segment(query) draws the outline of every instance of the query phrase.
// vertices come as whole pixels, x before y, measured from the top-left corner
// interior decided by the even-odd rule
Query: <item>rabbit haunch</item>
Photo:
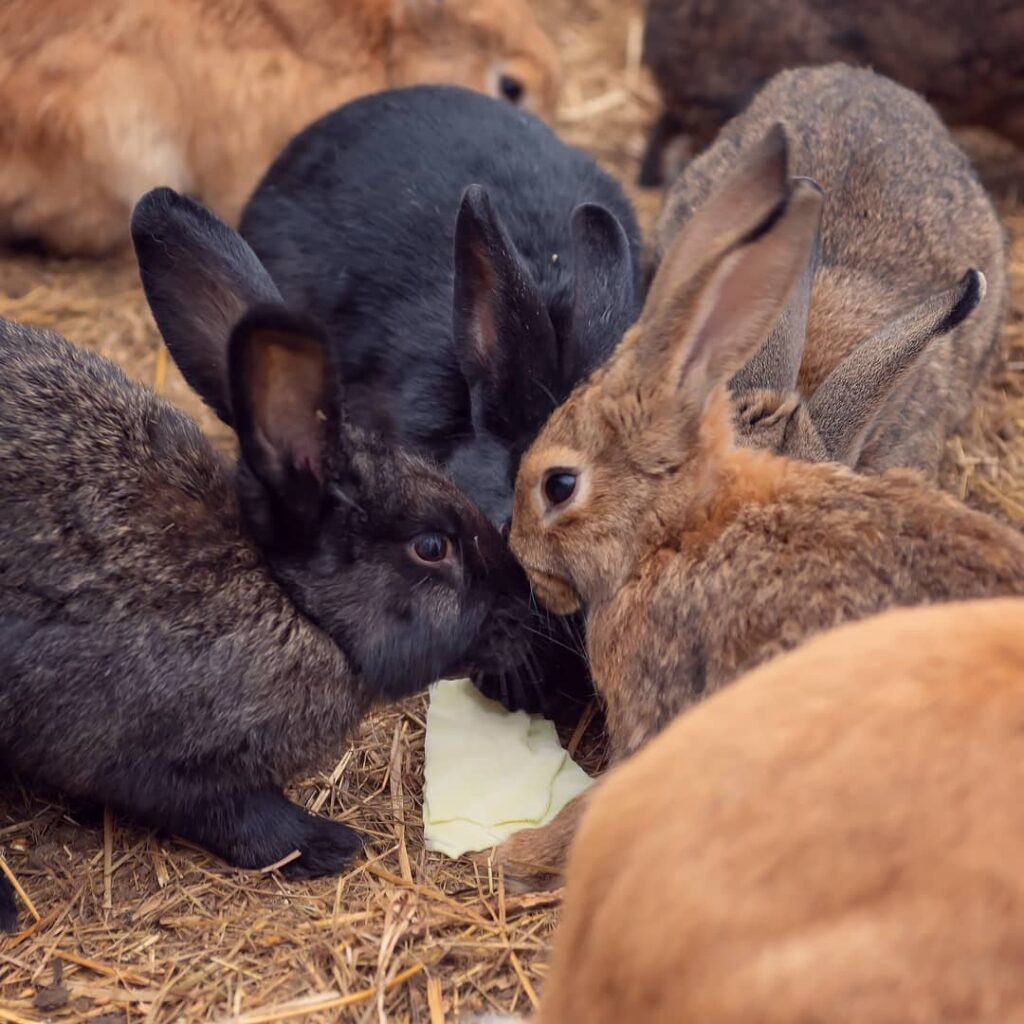
[[[904,469],[864,477],[834,463],[808,463],[737,445],[726,383],[754,353],[801,279],[816,235],[823,197],[814,185],[786,178],[786,136],[777,125],[680,232],[660,267],[641,317],[613,357],[556,411],[521,462],[511,540],[541,602],[561,614],[586,607],[588,651],[596,685],[607,706],[607,723],[614,755],[620,758],[638,749],[686,707],[752,668],[820,631],[894,606],[1024,593],[1024,540],[1018,532],[964,506]],[[503,859],[527,863],[562,852],[575,808],[541,834],[521,833],[503,847]],[[969,317],[984,297],[983,277],[972,270],[944,296],[950,319]]]
[[[285,309],[264,269],[237,235],[196,204],[160,189],[138,205],[131,225],[147,296],[168,346],[207,400],[236,428],[241,452],[236,473],[214,452],[194,422],[96,355],[77,350],[53,332],[0,322],[0,760],[2,767],[80,798],[110,804],[138,821],[184,836],[242,867],[262,867],[300,850],[288,873],[310,875],[337,872],[361,845],[348,826],[310,815],[284,798],[281,787],[295,773],[332,754],[373,705],[402,698],[446,674],[516,670],[525,655],[526,580],[497,531],[437,468],[346,423],[325,339],[316,324]]]

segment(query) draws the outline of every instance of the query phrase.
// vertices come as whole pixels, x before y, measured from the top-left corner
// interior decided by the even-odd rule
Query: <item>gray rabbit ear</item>
[[[563,382],[569,390],[607,359],[639,314],[640,290],[630,242],[619,220],[609,210],[598,204],[589,203],[578,206],[573,212],[571,226],[575,281],[572,326],[563,342],[560,371]]]
[[[963,322],[980,304],[986,292],[986,279],[980,271],[971,268],[954,287],[931,297],[860,345],[835,367],[807,402],[807,411],[831,459],[852,466],[856,464],[869,430],[887,411],[890,402],[931,343]]]
[[[200,205],[168,188],[158,188],[141,197],[131,217],[131,233],[144,290],[155,321],[171,354],[186,380],[223,421],[233,426],[228,369],[228,343],[235,324],[251,306],[263,303],[281,303],[281,295],[263,266],[243,238]]]
[[[501,223],[485,189],[473,184],[464,193],[456,223],[454,261],[453,329],[461,369],[473,394],[474,418],[484,420],[489,430],[509,439],[519,433],[524,423],[539,427],[555,405],[550,389],[558,374],[556,340],[553,325],[537,285]]]
[[[731,379],[730,388],[734,395],[756,389],[786,392],[796,390],[806,340],[808,319],[814,283],[820,262],[820,230],[819,226],[803,273],[779,319],[760,348],[742,369]],[[819,185],[810,178],[793,178],[794,182],[802,182],[823,194]]]

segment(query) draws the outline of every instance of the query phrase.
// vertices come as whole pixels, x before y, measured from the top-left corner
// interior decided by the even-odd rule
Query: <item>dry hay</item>
[[[546,945],[556,919],[557,895],[512,896],[485,870],[423,851],[420,804],[424,703],[422,699],[370,719],[339,763],[296,784],[291,793],[303,806],[352,823],[368,835],[368,858],[339,879],[286,884],[275,874],[239,873],[192,847],[105,819],[99,827],[82,826],[65,804],[10,786],[0,792],[0,841],[10,869],[32,902],[22,934],[0,942],[0,1022],[85,1020],[105,1024],[138,1021],[430,1021],[455,1021],[465,1009],[528,1009],[543,982]],[[162,353],[131,264],[47,261],[21,256],[0,259],[0,314],[58,329],[76,343],[96,349],[184,406],[225,446],[230,436],[192,395]],[[638,0],[545,0],[544,14],[567,63],[560,128],[567,140],[587,148],[628,183],[633,178],[656,102],[639,66],[640,22]],[[1012,183],[1024,180],[1014,160],[985,140],[974,146],[1010,230],[1013,307],[1004,334],[1004,358],[963,437],[951,442],[945,483],[973,504],[1024,524],[1024,376],[1024,208],[1017,205]],[[634,194],[647,224],[658,207],[658,196]]]

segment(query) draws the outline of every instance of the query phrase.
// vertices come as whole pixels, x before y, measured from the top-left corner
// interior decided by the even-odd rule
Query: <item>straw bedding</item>
[[[308,808],[347,820],[368,835],[368,857],[340,879],[286,885],[276,874],[241,874],[180,841],[167,841],[110,819],[85,822],[77,809],[9,784],[0,790],[0,844],[10,870],[31,900],[23,934],[0,942],[0,1022],[81,1020],[109,1024],[137,1021],[402,1021],[440,1023],[477,1009],[527,1009],[543,984],[546,946],[557,919],[558,893],[515,896],[485,869],[424,852],[419,816],[425,702],[420,699],[370,719],[338,762],[297,783],[291,795]],[[220,445],[231,446],[231,437],[190,393],[161,349],[130,261],[97,263],[0,257],[0,315],[55,327],[73,341],[99,351],[194,414]],[[567,63],[559,128],[630,183],[657,103],[639,65],[641,25],[638,0],[545,0],[542,13]],[[964,136],[999,204],[1011,237],[1012,308],[1004,333],[1004,356],[962,437],[950,442],[944,484],[972,504],[1024,525],[1024,209],[1013,186],[1024,180],[1024,159],[986,136]],[[592,767],[601,759],[596,730],[576,730],[573,740]],[[658,195],[636,195],[645,224],[658,208]]]

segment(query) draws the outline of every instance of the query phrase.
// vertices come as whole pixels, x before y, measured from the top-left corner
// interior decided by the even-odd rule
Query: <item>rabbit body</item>
[[[334,106],[365,93],[421,81],[453,81],[497,95],[503,89],[525,106],[550,114],[557,89],[558,57],[523,0],[507,3],[449,0],[442,4],[405,0],[305,0],[248,4],[230,0],[138,0],[134,3],[8,0],[0,16],[0,92],[8,115],[0,132],[4,157],[0,170],[0,238],[36,240],[62,253],[102,253],[126,241],[130,207],[146,190],[163,185],[201,196],[220,216],[234,222],[262,172],[292,134]]]
[[[285,872],[299,877],[338,871],[362,845],[348,826],[309,814],[283,797],[282,785],[336,750],[371,707],[410,695],[447,674],[515,670],[525,657],[528,587],[501,536],[436,467],[346,422],[325,337],[315,323],[286,309],[266,272],[237,235],[198,205],[164,188],[146,196],[134,211],[132,231],[147,297],[168,346],[188,379],[238,435],[241,455],[234,471],[217,455],[194,422],[94,354],[77,350],[54,333],[3,322],[0,333],[0,674],[0,767],[88,801],[106,803],[142,823],[181,835],[244,868],[265,867],[298,850]]]
[[[1024,142],[1024,13],[1018,5],[986,0],[968,11],[954,0],[905,0],[897,5],[879,0],[865,3],[770,0],[754,5],[735,0],[647,0],[643,59],[657,80],[666,110],[655,130],[645,162],[644,180],[652,185],[660,180],[665,147],[677,132],[690,134],[699,150],[709,143],[719,127],[744,108],[753,95],[774,75],[788,68],[839,61],[871,67],[925,96],[951,125],[982,124],[1018,143]]]
[[[375,701],[335,644],[299,612],[272,577],[242,524],[230,472],[191,420],[125,377],[118,368],[52,333],[4,322],[0,331],[0,366],[5,384],[0,404],[0,505],[3,521],[0,587],[0,745],[6,766],[72,795],[123,807],[142,820],[189,835],[188,815],[246,792],[279,791],[285,781],[336,748]],[[255,851],[218,850],[234,861],[258,867],[290,852],[254,835]]]
[[[892,612],[830,633],[756,671],[682,717],[634,758],[612,771],[595,790],[570,857],[565,904],[537,1022],[701,1021],[782,1024],[805,1019],[879,1024],[1018,1021],[1024,1017],[1024,893],[1017,868],[1024,856],[1024,810],[1018,797],[1024,781],[1024,601],[995,600]]]
[[[596,685],[605,702],[613,757],[631,755],[681,711],[767,659],[796,646],[818,632],[892,607],[995,595],[1024,594],[1024,540],[1018,532],[967,508],[904,469],[866,477],[834,463],[809,463],[737,445],[726,383],[758,347],[804,271],[823,203],[819,190],[805,181],[787,184],[784,131],[777,125],[675,240],[651,288],[643,314],[614,356],[556,411],[522,462],[510,541],[543,605],[562,615],[586,607],[588,651]],[[563,850],[578,804],[545,830],[520,833],[502,848],[509,861],[551,863],[553,835]],[[968,319],[983,301],[982,279],[972,272],[946,298],[950,323]]]
[[[748,108],[724,127],[712,146],[689,165],[671,189],[656,232],[658,251],[663,254],[681,228],[777,121],[784,124],[789,144],[789,174],[811,178],[826,191],[813,286],[789,336],[777,337],[761,357],[769,365],[751,366],[733,382],[741,427],[749,442],[803,457],[834,457],[866,473],[906,465],[936,474],[947,438],[969,413],[977,387],[995,352],[1006,305],[1005,241],[999,219],[967,158],[923,99],[871,71],[834,65],[781,72],[760,90]],[[987,281],[986,301],[971,317],[933,342],[911,364],[891,363],[897,346],[914,346],[913,323],[899,327],[900,319],[958,280],[970,266],[981,270]],[[829,452],[806,442],[803,404],[814,400],[812,442],[819,432],[831,443]],[[854,443],[841,444],[844,434],[872,402],[876,408]],[[832,377],[828,376],[850,356],[863,365]]]

